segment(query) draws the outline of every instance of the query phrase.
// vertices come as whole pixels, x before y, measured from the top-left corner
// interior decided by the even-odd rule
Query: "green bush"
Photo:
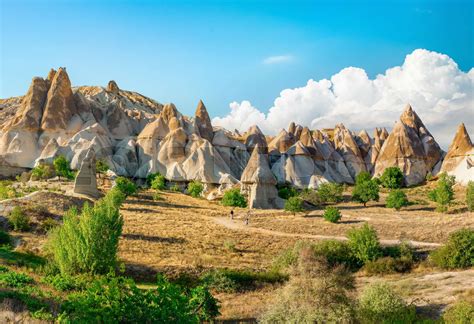
[[[206,273],[201,277],[201,282],[207,286],[219,292],[233,292],[248,289],[264,283],[276,283],[285,281],[288,277],[276,271],[264,271],[260,272],[256,271],[244,270],[218,269],[220,270],[213,270]]]
[[[343,200],[343,192],[344,188],[343,185],[335,183],[323,183],[318,187],[317,191],[322,202],[325,203],[335,203],[339,202]]]
[[[232,279],[223,271],[214,270],[207,273],[203,275],[201,279],[203,283],[211,289],[217,292],[233,293],[237,291],[239,287],[237,283]]]
[[[365,207],[368,201],[379,201],[379,186],[375,181],[370,179],[370,173],[363,171],[358,174],[356,178],[356,183],[353,189],[352,196],[352,200],[363,203]]]
[[[445,323],[468,324],[473,322],[474,318],[474,301],[468,301],[460,300],[455,303],[447,308],[443,314],[442,317]]]
[[[153,200],[158,201],[163,199],[160,193],[158,192],[154,192],[152,198],[153,196]]]
[[[278,188],[278,196],[281,198],[286,200],[292,197],[294,197],[298,195],[298,193],[296,189],[290,185],[289,184],[285,184],[285,185]]]
[[[130,179],[123,177],[117,177],[115,180],[115,187],[120,191],[127,196],[135,194],[137,191],[137,187]]]
[[[204,189],[204,188],[203,184],[199,181],[192,181],[188,184],[187,189],[188,193],[193,197],[196,198],[200,197],[201,194]]]
[[[153,174],[153,177],[150,183],[151,188],[157,190],[165,190],[166,188],[166,180],[164,176],[160,174]]]
[[[455,177],[447,175],[444,171],[439,177],[436,188],[428,193],[429,199],[437,203],[437,211],[442,212],[447,211],[449,205],[454,198],[454,192],[453,187],[455,183]]]
[[[383,257],[377,259],[373,261],[368,261],[364,266],[365,272],[369,275],[381,275],[395,273],[402,273],[410,271],[413,265],[412,259],[403,257],[398,258],[388,257]]]
[[[139,289],[132,280],[119,277],[105,277],[93,281],[84,292],[71,293],[62,305],[59,321],[91,323],[197,323],[205,321],[212,321],[219,313],[218,303],[205,287],[197,287],[187,291],[183,290],[180,286],[172,284],[163,278],[158,278],[157,287],[152,289]]]
[[[322,204],[323,202],[320,196],[318,191],[313,189],[312,189],[307,188],[303,189],[299,195],[300,198],[304,201],[314,206],[318,206]]]
[[[10,287],[19,288],[24,286],[33,282],[33,279],[29,276],[23,273],[19,273],[11,271],[5,271],[7,272],[0,273],[0,283],[6,286]]]
[[[340,212],[338,208],[334,207],[327,207],[324,212],[323,217],[324,219],[332,223],[337,223],[341,218],[342,217]]]
[[[296,212],[301,212],[304,210],[303,207],[303,201],[301,198],[297,197],[291,197],[285,202],[284,209],[286,211],[291,212],[294,214],[298,213]]]
[[[33,168],[31,172],[31,178],[34,180],[43,180],[51,178],[53,175],[54,171],[52,166],[48,164],[39,164],[39,165]]]
[[[348,243],[354,256],[361,264],[365,264],[366,262],[375,260],[382,255],[382,251],[375,229],[366,223],[360,228],[355,228],[350,230],[347,235],[349,240]]]
[[[399,210],[403,207],[408,205],[409,203],[406,195],[402,190],[398,189],[392,189],[389,193],[389,194],[386,201],[386,207],[389,208],[393,208],[397,210]]]
[[[118,243],[122,232],[123,220],[119,212],[120,204],[123,200],[123,194],[117,190],[111,190],[105,197],[101,199],[92,207],[85,203],[80,215],[79,215],[76,209],[72,209],[67,212],[63,219],[63,225],[54,229],[50,232],[49,245],[53,260],[63,275],[68,274],[86,273],[99,274],[107,273],[116,267]]]
[[[105,174],[110,168],[108,164],[105,159],[100,159],[96,160],[96,172],[100,174]]]
[[[363,323],[413,323],[416,319],[416,311],[414,306],[408,306],[403,299],[399,296],[385,283],[374,283],[365,288],[360,297],[359,301],[358,314],[359,320]]]
[[[50,285],[59,291],[68,291],[80,289],[84,289],[88,283],[87,279],[76,276],[75,277],[67,275],[55,274],[57,275],[50,275],[46,276],[42,279],[42,283],[43,282]]]
[[[181,190],[180,186],[176,183],[170,187],[170,191],[177,192],[181,192]]]
[[[402,172],[399,167],[389,167],[384,170],[384,171],[381,177],[380,176],[381,185],[386,188],[394,189],[398,189],[402,187],[403,186],[404,176]]]
[[[225,192],[221,201],[222,205],[227,206],[237,207],[241,207],[243,208],[247,207],[247,201],[244,195],[241,194],[240,189],[236,188],[234,189],[230,189]]]
[[[19,196],[19,194],[13,186],[11,181],[7,181],[3,180],[1,181],[0,182],[0,200],[14,198]]]
[[[466,190],[466,203],[469,211],[474,211],[474,181],[469,181]]]
[[[27,231],[30,227],[30,217],[24,213],[24,212],[20,206],[15,206],[10,213],[8,219],[9,222],[15,231]]]
[[[329,266],[334,267],[339,265],[343,265],[349,269],[355,270],[359,268],[358,260],[354,257],[351,249],[348,243],[343,241],[335,240],[324,240],[313,245],[312,248],[316,256],[323,257],[327,262]]]
[[[433,263],[439,267],[451,269],[474,267],[474,230],[465,228],[467,229],[462,229],[455,232],[451,233],[446,244],[430,253],[430,258]]]
[[[55,171],[55,172],[58,177],[60,181],[61,177],[61,176],[68,179],[72,179],[74,178],[74,174],[71,169],[70,166],[69,162],[67,160],[64,156],[61,155],[59,156],[53,160],[53,164]]]
[[[12,239],[9,233],[2,230],[0,230],[0,245],[11,245],[12,243]]]

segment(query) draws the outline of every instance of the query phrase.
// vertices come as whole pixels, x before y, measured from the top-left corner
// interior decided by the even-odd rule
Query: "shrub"
[[[196,198],[200,197],[201,194],[204,189],[204,188],[203,184],[199,181],[192,181],[188,184],[187,189],[187,190],[192,197]]]
[[[287,276],[275,271],[261,272],[245,270],[238,270],[221,269],[217,270],[212,270],[204,274],[201,278],[202,283],[219,292],[232,292],[252,288],[258,284],[267,283],[274,283],[281,282],[287,279]]]
[[[128,178],[122,177],[117,177],[115,181],[115,187],[125,195],[127,196],[132,195],[137,192],[137,188],[135,184],[130,180]]]
[[[166,188],[166,180],[164,176],[160,174],[154,174],[154,175],[151,181],[151,188],[157,190],[165,190]]]
[[[244,208],[247,207],[247,202],[245,197],[241,194],[240,189],[236,188],[235,189],[231,189],[226,191],[223,196],[221,203],[225,206],[240,207]]]
[[[53,168],[51,165],[45,164],[39,164],[39,165],[33,168],[31,172],[31,178],[34,180],[42,180],[51,178],[53,175]]]
[[[360,228],[356,228],[352,229],[348,232],[349,245],[353,254],[358,261],[362,264],[366,263],[366,262],[375,260],[381,256],[382,252],[376,232],[374,228],[373,228],[366,223]]]
[[[343,197],[342,194],[344,189],[343,185],[335,183],[323,183],[318,187],[317,191],[322,202],[326,203],[328,202],[332,203],[336,203],[342,201]]]
[[[364,265],[364,269],[368,275],[381,275],[395,273],[401,273],[408,272],[412,268],[413,264],[413,260],[408,258],[402,257],[398,258],[390,257],[383,257],[373,261],[369,261]]]
[[[228,276],[226,274],[224,271],[210,271],[204,275],[201,279],[203,283],[207,285],[209,288],[214,290],[217,292],[221,292],[232,293],[238,291],[238,284]]]
[[[353,255],[352,251],[348,243],[346,242],[335,240],[327,240],[316,243],[312,246],[312,250],[313,250],[316,256],[323,257],[327,261],[328,265],[334,267],[340,265],[344,265],[346,268],[354,270],[359,268],[358,261]]]
[[[442,212],[447,211],[448,206],[454,198],[454,192],[453,187],[455,183],[455,177],[447,175],[448,174],[444,172],[440,175],[436,188],[428,193],[428,197],[433,201],[437,203],[437,211]]]
[[[294,214],[295,214],[304,210],[303,207],[303,201],[301,198],[297,197],[291,197],[285,202],[284,209],[286,211],[291,212]]]
[[[177,183],[174,184],[174,185],[170,187],[170,191],[177,192],[181,192],[181,189]]]
[[[23,273],[19,273],[11,271],[5,271],[7,272],[0,273],[0,283],[1,283],[6,286],[11,287],[17,288],[22,287],[33,282],[33,279],[29,276]]]
[[[29,222],[30,224],[30,217],[24,213],[24,212],[20,206],[15,206],[10,213],[8,218],[9,222],[12,226],[15,231],[27,231],[30,227]]]
[[[443,314],[442,317],[445,323],[457,323],[462,324],[467,323],[465,324],[471,323],[474,318],[474,301],[467,301],[461,300],[448,307]]]
[[[74,174],[73,174],[69,163],[65,157],[61,155],[59,156],[53,160],[53,164],[56,174],[60,180],[62,175],[65,178],[72,179],[74,178]]]
[[[370,173],[363,171],[358,174],[356,178],[356,183],[352,193],[352,199],[359,202],[363,203],[365,208],[367,202],[372,201],[379,201],[379,189],[378,184],[374,181],[370,179]]]
[[[313,189],[306,188],[300,193],[299,197],[304,201],[314,206],[318,206],[322,204],[323,202],[320,196],[318,191]]]
[[[286,200],[292,197],[294,197],[298,195],[298,193],[296,189],[290,185],[288,184],[286,184],[286,185],[279,188],[278,189],[278,196],[281,198]]]
[[[15,188],[12,186],[12,182],[10,181],[0,181],[0,200],[18,197],[19,195]]]
[[[199,287],[186,291],[162,278],[158,278],[157,287],[152,289],[139,289],[132,280],[119,277],[105,277],[93,281],[84,292],[71,293],[61,307],[62,313],[58,321],[92,323],[119,323],[198,323],[204,321],[210,321],[220,313],[218,303],[212,296],[206,288]]]
[[[337,223],[341,218],[342,217],[338,208],[334,207],[327,207],[323,215],[323,218],[328,221],[332,223]]]
[[[434,264],[440,267],[449,269],[462,268],[466,268],[474,266],[474,230],[465,228],[452,233],[449,237],[447,242],[445,245],[430,253],[430,258]]]
[[[293,270],[293,275],[285,286],[279,291],[275,300],[267,311],[263,315],[259,322],[266,323],[350,323],[354,321],[353,303],[349,296],[349,292],[354,289],[354,279],[351,273],[347,271],[344,267],[330,267],[324,260],[320,260],[309,248],[302,248],[298,257],[298,261]]]
[[[469,181],[467,186],[466,193],[466,203],[469,211],[474,211],[474,181]]]
[[[380,176],[381,185],[386,188],[394,189],[398,189],[402,187],[404,179],[404,176],[402,172],[399,167],[389,167],[384,170],[384,171],[381,177]]]
[[[158,192],[154,192],[152,198],[153,196],[153,200],[158,201],[163,199],[160,193]]]
[[[49,244],[51,253],[54,261],[62,274],[73,274],[82,273],[103,274],[115,269],[117,258],[118,243],[122,232],[123,220],[119,212],[120,203],[123,201],[123,194],[116,190],[111,190],[105,197],[101,199],[92,207],[87,204],[85,204],[79,217],[77,209],[72,209],[67,212],[63,219],[63,225],[54,229],[50,233]]]
[[[12,239],[9,233],[2,230],[0,230],[0,245],[11,245],[12,241]]]
[[[78,289],[82,289],[86,287],[87,283],[86,279],[77,277],[78,276],[74,277],[67,275],[55,274],[57,275],[53,275],[45,276],[41,281],[50,285],[59,291],[69,291]]]
[[[406,195],[402,190],[398,189],[395,189],[391,190],[387,198],[386,203],[386,207],[389,208],[393,208],[397,210],[400,210],[402,206],[403,207],[408,205],[409,203]]]
[[[105,159],[98,159],[96,162],[96,172],[100,174],[105,174],[110,168],[108,164]]]
[[[386,283],[374,283],[365,288],[359,300],[358,314],[359,320],[363,323],[411,323],[415,321],[416,317],[415,306],[408,306],[401,297],[396,294]]]

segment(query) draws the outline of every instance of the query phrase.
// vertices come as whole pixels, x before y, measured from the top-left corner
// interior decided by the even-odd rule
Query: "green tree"
[[[430,253],[430,260],[439,267],[451,269],[474,267],[474,230],[465,228],[452,233],[449,235],[448,242],[444,245]]]
[[[204,188],[203,184],[199,181],[195,181],[197,180],[193,181],[192,181],[188,184],[187,189],[188,193],[193,197],[196,198],[200,197],[201,194]]]
[[[236,189],[230,189],[225,192],[221,201],[222,205],[227,206],[240,207],[244,208],[247,207],[247,201],[244,195],[242,195],[239,189],[235,188]]]
[[[294,215],[298,212],[302,212],[304,210],[303,207],[303,201],[301,198],[297,197],[291,197],[285,202],[284,209],[286,211],[292,212]]]
[[[338,208],[334,207],[327,207],[323,215],[323,218],[328,221],[333,223],[337,223],[341,218],[342,217]]]
[[[137,186],[130,179],[123,177],[117,177],[115,180],[115,187],[126,196],[132,195],[137,192]]]
[[[53,168],[51,165],[42,163],[32,169],[31,174],[31,178],[34,180],[42,180],[51,178],[53,175]]]
[[[123,223],[123,219],[119,212],[119,208],[126,196],[117,189],[112,189],[105,197],[101,199],[93,206],[85,204],[80,214],[75,208],[69,210],[64,217],[63,225],[52,229],[49,235],[48,248],[54,262],[58,267],[62,274],[76,274],[80,273],[101,274],[105,274],[115,269],[117,261],[117,256],[118,244],[122,231]]]
[[[61,155],[56,158],[53,161],[54,168],[60,182],[62,176],[69,179],[73,177],[73,175],[68,160],[63,156]]]
[[[343,189],[343,185],[335,183],[323,183],[318,187],[317,192],[318,192],[322,202],[327,203],[325,202],[336,203],[342,201],[343,195],[342,197]]]
[[[386,207],[389,208],[395,208],[393,209],[400,210],[402,206],[403,207],[408,205],[409,203],[406,195],[402,190],[398,189],[394,189],[390,191],[386,201]]]
[[[365,223],[361,228],[354,228],[348,231],[348,243],[351,249],[354,256],[358,259],[361,264],[363,264],[369,261],[374,261],[382,255],[382,250],[378,239],[377,234],[374,228]]]
[[[466,203],[469,211],[474,211],[474,181],[469,181],[467,186],[466,193]]]
[[[278,188],[278,196],[283,199],[288,199],[291,197],[297,196],[298,194],[297,190],[289,184],[285,184],[284,186]]]
[[[379,201],[379,187],[376,181],[372,180],[368,172],[363,171],[358,174],[356,178],[356,183],[352,193],[352,199],[359,202],[363,203],[365,207],[368,201]]]
[[[400,168],[398,167],[389,167],[384,170],[384,171],[381,177],[380,178],[381,183],[383,187],[393,189],[398,189],[402,187],[403,186],[404,176]]]
[[[453,187],[455,183],[455,176],[449,176],[447,173],[443,172],[439,177],[436,188],[428,193],[429,199],[437,203],[437,211],[442,212],[446,212],[450,203],[451,203],[454,198],[454,192]]]
[[[160,174],[155,174],[150,184],[151,184],[151,188],[157,190],[165,190],[166,188],[166,180],[164,176]]]

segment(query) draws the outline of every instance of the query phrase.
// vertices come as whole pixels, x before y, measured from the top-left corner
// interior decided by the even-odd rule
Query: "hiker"
[[[233,220],[234,212],[235,211],[231,210],[230,215],[230,219]]]
[[[249,212],[248,210],[247,215],[245,219],[245,225],[249,225],[250,214],[250,210]]]

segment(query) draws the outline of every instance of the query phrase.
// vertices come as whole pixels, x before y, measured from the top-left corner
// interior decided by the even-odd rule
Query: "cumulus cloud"
[[[230,103],[231,113],[223,118],[214,118],[212,123],[231,129],[246,130],[251,124],[258,124],[261,129],[270,134],[275,134],[281,129],[287,127],[291,121],[313,128],[326,128],[342,122],[348,127],[356,131],[363,129],[370,130],[377,126],[391,128],[408,102],[413,107],[440,144],[446,148],[452,139],[457,126],[461,122],[465,122],[469,132],[474,136],[474,67],[467,73],[460,70],[457,65],[449,56],[424,49],[418,49],[407,55],[402,65],[391,68],[371,80],[363,69],[352,67],[345,68],[330,78],[317,81],[310,79],[305,86],[293,89],[284,89],[266,114],[253,107],[249,101],[236,102]]]
[[[278,56],[272,56],[266,57],[263,61],[263,63],[267,65],[274,64],[289,62],[293,60],[293,56],[291,55],[280,55]]]

